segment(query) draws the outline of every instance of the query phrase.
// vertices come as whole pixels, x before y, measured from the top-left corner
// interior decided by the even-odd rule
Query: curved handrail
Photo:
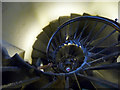
[[[82,20],[85,19],[90,19],[100,21],[107,23],[107,24],[112,26],[113,27],[118,31],[120,32],[120,25],[116,22],[112,20],[102,17],[94,16],[80,16],[82,17],[78,17],[67,21],[60,26],[59,26],[57,30],[51,37],[48,43],[46,51],[48,57],[49,48],[52,40],[56,33],[66,26],[67,25],[76,21]]]
[[[103,17],[98,17],[98,16],[82,16],[67,21],[58,27],[58,29],[56,31],[51,37],[48,43],[48,45],[47,45],[46,53],[47,53],[47,57],[49,57],[49,48],[50,48],[50,44],[51,44],[52,40],[56,34],[57,34],[61,29],[70,24],[69,24],[77,21],[80,21],[80,20],[97,20],[97,21],[103,22],[113,27],[114,28],[118,31],[120,32],[120,25],[117,22],[114,21]],[[53,74],[51,73],[51,75],[69,75],[78,71],[78,70],[80,70],[80,67],[77,70],[74,70],[75,71],[69,72],[69,74],[68,73],[64,74],[64,73],[62,73],[61,74],[59,73],[60,74],[54,73]],[[50,73],[46,73],[46,74],[50,74]],[[49,58],[48,58],[49,59]],[[45,72],[44,73],[45,73]]]

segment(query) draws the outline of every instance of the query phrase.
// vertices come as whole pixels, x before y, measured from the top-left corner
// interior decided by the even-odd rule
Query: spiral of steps
[[[52,89],[53,88],[59,89],[57,88],[75,90],[77,89],[82,90],[87,89],[91,89],[93,90],[101,88],[120,89],[119,86],[119,74],[120,64],[117,60],[120,54],[120,26],[117,22],[103,17],[97,16],[93,16],[89,14],[85,13],[83,13],[83,15],[73,13],[72,12],[70,16],[61,16],[57,19],[53,21],[52,21],[45,27],[44,27],[42,32],[37,36],[37,40],[35,42],[33,46],[32,57],[32,65],[26,62],[17,54],[16,54],[12,57],[7,58],[3,58],[3,62],[7,60],[8,64],[3,66],[2,69],[3,78],[2,89],[18,89],[22,90],[31,88],[35,89],[46,88]],[[49,63],[53,63],[52,67],[43,70],[38,70],[36,67],[36,63],[39,58],[41,60],[43,65],[45,65]],[[3,50],[4,53],[8,51],[4,50]],[[5,55],[8,56],[10,55]]]

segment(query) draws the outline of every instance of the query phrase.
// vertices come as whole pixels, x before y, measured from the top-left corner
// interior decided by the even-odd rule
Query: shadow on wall
[[[2,20],[3,24],[3,33],[2,31],[3,36],[3,40],[5,40],[10,43],[26,51],[25,58],[26,59],[30,59],[30,55],[32,50],[32,45],[36,39],[35,37],[37,36],[40,31],[41,33],[41,26],[39,24],[38,19],[37,19],[33,9],[32,3],[3,3],[3,22]]]

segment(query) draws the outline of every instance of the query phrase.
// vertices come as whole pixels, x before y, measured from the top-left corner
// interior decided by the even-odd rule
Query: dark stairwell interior
[[[3,90],[6,89],[26,90],[31,88],[36,90],[37,89],[43,88],[51,89],[55,88],[56,89],[67,89],[74,90],[78,89],[82,90],[87,89],[91,89],[91,90],[107,88],[112,89],[120,89],[119,86],[119,74],[120,64],[118,60],[120,53],[120,24],[117,22],[107,18],[98,16],[99,15],[95,16],[85,13],[82,15],[74,13],[70,13],[72,14],[69,16],[61,16],[57,19],[50,22],[37,37],[37,39],[33,45],[33,49],[31,57],[32,57],[32,64],[29,63],[24,60],[24,50],[18,49],[17,47],[13,47],[16,48],[15,54],[11,57],[9,52],[4,48],[6,43],[3,42],[1,51],[2,51],[2,76],[2,85],[1,87]],[[39,58],[41,60],[43,65],[47,65],[49,63],[53,63],[52,67],[41,70],[36,69],[36,63]]]

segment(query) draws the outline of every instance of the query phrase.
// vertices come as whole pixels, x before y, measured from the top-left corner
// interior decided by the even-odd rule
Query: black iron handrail
[[[60,26],[58,28],[56,31],[51,37],[48,43],[46,51],[48,60],[49,60],[49,51],[51,43],[56,34],[63,28],[68,25],[74,22],[82,20],[95,20],[96,22],[96,20],[101,22],[105,22],[104,23],[109,25],[113,27],[113,28],[119,32],[120,32],[120,25],[116,22],[112,20],[102,17],[94,16],[82,16],[75,18],[67,21]],[[81,67],[80,67],[74,71],[64,74],[63,73],[59,74],[61,73],[57,74],[53,74],[56,75],[60,75],[58,74],[63,75],[69,75],[74,73],[80,70]],[[52,73],[51,75],[53,75]]]

